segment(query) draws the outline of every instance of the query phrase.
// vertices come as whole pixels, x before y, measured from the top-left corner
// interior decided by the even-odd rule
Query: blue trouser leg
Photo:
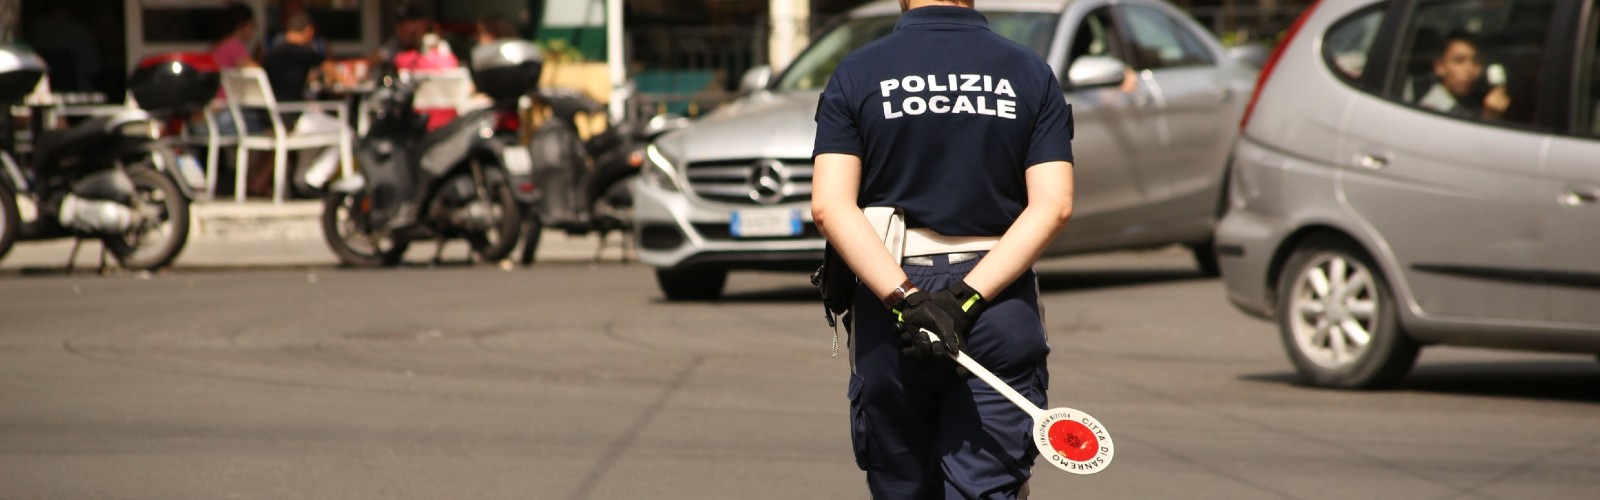
[[[853,373],[849,386],[852,422],[851,434],[859,466],[866,471],[869,488],[875,498],[1013,498],[1027,481],[1037,452],[1031,441],[1031,418],[979,379],[957,372],[953,360],[922,362],[901,357],[901,343],[888,314],[870,291],[863,287],[856,292],[852,345]],[[988,309],[980,316],[967,340],[967,353],[1043,408],[1048,377],[1044,360],[1049,351],[1039,313],[1036,279],[1031,270],[991,301]],[[949,265],[941,255],[933,267],[905,266],[909,278],[920,288],[931,293],[949,287],[970,271],[977,261]]]

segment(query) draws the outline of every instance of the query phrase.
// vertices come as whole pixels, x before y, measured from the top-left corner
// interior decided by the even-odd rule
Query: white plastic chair
[[[223,136],[218,129],[218,123],[210,105],[198,113],[203,117],[205,128],[202,134],[194,134],[187,121],[183,128],[181,140],[183,144],[191,146],[202,146],[206,148],[204,163],[205,173],[205,192],[208,199],[214,199],[216,194],[217,172],[220,167],[220,152],[222,148],[237,147],[239,140],[237,136]]]
[[[276,101],[265,73],[258,67],[223,71],[222,82],[227,98],[228,107],[238,129],[238,150],[236,164],[236,200],[243,203],[245,196],[245,183],[248,176],[248,152],[252,150],[269,150],[274,152],[274,177],[273,204],[282,204],[288,171],[288,151],[335,146],[339,148],[341,172],[348,177],[352,168],[352,136],[348,126],[344,103],[336,101],[319,102],[315,101],[281,103]],[[283,121],[280,111],[316,112],[328,108],[333,109],[340,125],[338,131],[333,133],[292,131]],[[243,109],[264,109],[272,126],[270,132],[250,133],[245,125]]]

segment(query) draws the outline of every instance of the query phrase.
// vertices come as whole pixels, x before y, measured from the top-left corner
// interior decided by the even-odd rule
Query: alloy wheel
[[[1337,253],[1326,252],[1316,255],[1295,280],[1291,294],[1289,326],[1300,351],[1307,359],[1320,366],[1332,369],[1347,367],[1363,358],[1371,346],[1379,317],[1380,289],[1374,281],[1370,270],[1360,262]]]

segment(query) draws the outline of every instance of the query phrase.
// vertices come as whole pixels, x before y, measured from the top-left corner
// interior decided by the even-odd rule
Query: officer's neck
[[[974,0],[901,0],[902,12],[917,8],[932,6],[952,6],[972,8],[974,5]]]

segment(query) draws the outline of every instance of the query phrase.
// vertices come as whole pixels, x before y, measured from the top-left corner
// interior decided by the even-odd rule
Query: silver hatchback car
[[[1209,33],[1180,11],[1158,0],[986,0],[978,3],[994,31],[1036,51],[1059,72],[1076,120],[1075,217],[1047,253],[1053,255],[1177,244],[1192,245],[1203,270],[1217,272],[1208,241],[1222,205],[1223,176],[1238,121],[1255,80],[1256,67],[1230,56]],[[821,36],[770,84],[655,142],[638,180],[632,184],[641,260],[656,268],[659,285],[668,299],[707,299],[719,296],[729,269],[814,269],[821,259],[822,237],[809,218],[811,159],[818,96],[838,61],[855,49],[891,32],[901,12],[896,1],[879,1],[855,10]]]
[[[1413,366],[1421,344],[1445,344],[1600,354],[1600,83],[1596,56],[1600,17],[1594,0],[1323,0],[1305,13],[1265,66],[1233,156],[1229,210],[1216,230],[1216,248],[1231,301],[1246,311],[1277,320],[1290,359],[1307,382],[1330,387],[1369,387],[1397,381]]]

